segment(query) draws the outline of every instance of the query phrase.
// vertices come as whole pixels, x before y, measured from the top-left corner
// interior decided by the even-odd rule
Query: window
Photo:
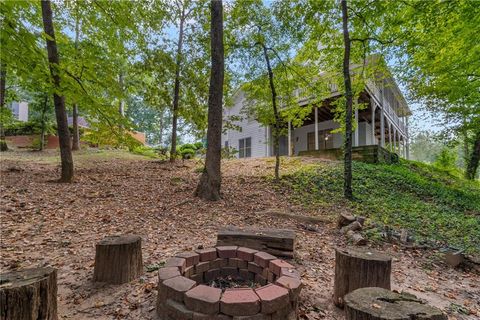
[[[250,138],[239,139],[239,157],[242,158],[251,157],[251,138],[249,137]]]
[[[227,150],[229,146],[229,144],[228,140],[225,140],[224,145],[224,146]]]

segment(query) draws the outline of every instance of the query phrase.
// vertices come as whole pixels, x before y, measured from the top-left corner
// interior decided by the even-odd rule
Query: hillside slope
[[[283,177],[285,185],[293,190],[293,200],[307,207],[319,207],[327,205],[342,204],[357,214],[367,216],[371,225],[377,226],[368,231],[371,239],[388,229],[399,230],[405,228],[411,233],[417,242],[424,242],[440,247],[448,245],[471,252],[480,252],[480,183],[476,181],[468,181],[425,164],[409,161],[402,161],[396,165],[381,164],[353,163],[353,175],[354,201],[347,201],[342,198],[343,178],[342,162],[319,162],[314,164],[300,165]]]

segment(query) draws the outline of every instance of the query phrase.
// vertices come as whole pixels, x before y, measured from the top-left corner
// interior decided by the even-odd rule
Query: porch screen
[[[242,158],[251,157],[251,138],[249,137],[250,138],[239,139],[239,157]]]
[[[333,147],[333,134],[330,133],[331,130],[319,130],[318,133],[319,146],[319,150],[332,149]],[[308,151],[315,150],[315,139],[314,132],[309,132],[307,135],[307,149]]]

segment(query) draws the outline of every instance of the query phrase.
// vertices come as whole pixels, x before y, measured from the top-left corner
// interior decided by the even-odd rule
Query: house
[[[28,103],[26,102],[12,102],[9,107],[12,112],[13,116],[15,119],[23,122],[27,122],[28,120]]]
[[[367,81],[357,102],[367,107],[354,112],[355,129],[353,136],[353,150],[372,149],[383,151],[388,154],[387,150],[405,158],[409,158],[408,131],[408,118],[411,112],[401,91],[390,73],[386,72],[384,76]],[[301,155],[330,154],[335,150],[337,157],[340,155],[343,142],[343,135],[332,131],[340,127],[339,123],[335,122],[332,107],[332,102],[343,94],[335,85],[329,85],[330,92],[320,104],[313,106],[311,114],[305,118],[302,126],[295,128],[288,121],[288,134],[280,137],[280,155]],[[248,102],[244,92],[238,90],[233,98],[234,103],[231,108],[224,111],[224,121],[234,118],[239,120],[232,123],[241,130],[232,129],[228,125],[222,136],[222,146],[237,149],[239,158],[258,157],[268,157],[274,155],[273,145],[272,128],[261,124],[254,119],[249,119],[242,110],[247,107]],[[313,99],[306,97],[302,97],[301,93],[297,92],[299,106],[308,106]]]

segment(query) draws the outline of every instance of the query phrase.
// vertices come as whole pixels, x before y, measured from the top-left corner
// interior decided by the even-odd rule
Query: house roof
[[[84,128],[90,128],[90,126],[88,122],[87,122],[85,118],[80,116],[79,118],[78,116],[78,126]],[[69,126],[73,125],[73,117],[68,117],[68,124]]]

